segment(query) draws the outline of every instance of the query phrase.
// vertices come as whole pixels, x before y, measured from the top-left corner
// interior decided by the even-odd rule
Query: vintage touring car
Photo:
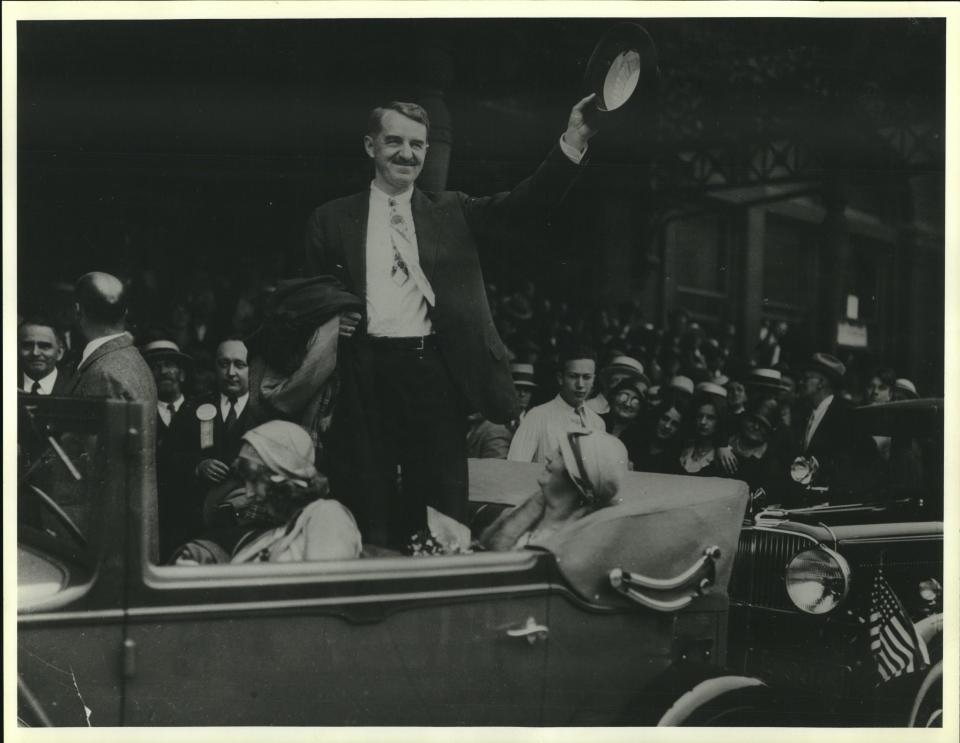
[[[895,402],[859,408],[854,416],[869,434],[885,438],[891,452],[878,477],[865,479],[860,493],[838,505],[821,504],[802,508],[768,509],[751,518],[741,533],[730,591],[732,601],[729,666],[762,679],[779,695],[780,724],[848,726],[937,726],[942,724],[943,528],[943,399],[926,399]],[[902,625],[885,627],[881,607],[886,602]],[[817,497],[829,501],[829,493]]]
[[[756,704],[741,701],[761,683],[754,677],[725,673],[729,579],[747,498],[746,485],[737,481],[631,474],[620,503],[590,515],[542,549],[429,557],[365,557],[350,561],[177,567],[158,564],[157,513],[149,412],[132,403],[23,397],[19,400],[18,545],[18,714],[22,725],[544,725],[683,724],[741,721],[741,712],[756,714]],[[496,461],[470,462],[474,529],[534,490],[538,466]]]

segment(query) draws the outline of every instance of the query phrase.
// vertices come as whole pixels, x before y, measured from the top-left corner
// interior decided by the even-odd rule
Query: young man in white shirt
[[[559,393],[553,400],[530,409],[523,418],[512,441],[508,456],[508,460],[541,463],[559,446],[560,439],[570,430],[583,429],[605,432],[605,424],[599,415],[584,405],[593,388],[596,370],[596,355],[590,348],[578,347],[566,352],[562,358],[558,375]]]

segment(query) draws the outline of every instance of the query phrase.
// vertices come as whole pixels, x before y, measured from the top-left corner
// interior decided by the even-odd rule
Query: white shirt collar
[[[555,402],[560,406],[571,413],[576,414],[577,409],[567,403],[562,397],[559,392],[555,398]]]
[[[124,335],[124,332],[121,332],[94,339],[87,343],[82,354],[78,367],[82,366],[89,357],[101,346],[108,342]]]
[[[58,369],[54,368],[52,372],[41,379],[40,380],[34,380],[25,374],[23,376],[23,385],[21,389],[27,392],[31,392],[34,381],[38,381],[40,385],[40,394],[47,395],[51,395],[58,375]]]
[[[181,394],[176,400],[172,401],[173,407],[174,405],[174,410],[178,412],[180,408],[185,401],[185,397]],[[158,410],[167,410],[167,406],[172,403],[169,403],[158,400],[157,404]]]
[[[181,394],[176,400],[171,403],[160,401],[158,400],[157,405],[158,413],[165,426],[170,426],[172,419],[172,414],[167,406],[172,404],[174,408],[174,412],[178,412],[185,400],[183,395]]]
[[[373,180],[371,183],[371,199],[386,206],[391,199],[402,206],[408,206],[411,202],[413,191],[413,185],[405,191],[399,194],[393,195],[388,194],[379,187]]]
[[[249,393],[245,393],[238,397],[234,405],[236,414],[239,417],[242,413],[246,405],[249,398]],[[221,393],[220,396],[220,407],[222,418],[225,420],[228,414],[230,402],[228,397]]]

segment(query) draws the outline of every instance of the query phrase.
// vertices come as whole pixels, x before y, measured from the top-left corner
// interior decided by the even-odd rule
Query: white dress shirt
[[[179,411],[185,400],[184,396],[181,394],[178,398],[171,403],[164,402],[158,400],[157,406],[159,415],[163,423],[163,425],[169,427],[171,423],[173,414],[169,409],[168,406],[172,404],[174,408],[174,413]]]
[[[249,398],[249,393],[245,393],[237,398],[234,403],[235,415],[239,418],[245,408]],[[230,401],[229,399],[225,394],[220,394],[220,404],[221,418],[225,423],[228,413],[229,415]]]
[[[422,336],[432,334],[432,324],[427,313],[428,305],[423,293],[411,276],[402,285],[398,285],[391,276],[394,259],[390,222],[390,199],[396,203],[396,209],[404,218],[412,245],[408,259],[419,261],[418,247],[411,207],[412,187],[402,194],[390,196],[371,183],[366,241],[366,290],[367,330],[370,335],[399,337]]]
[[[404,218],[412,246],[406,258],[408,263],[419,263],[419,252],[411,207],[412,187],[402,194],[390,196],[371,183],[369,202],[366,241],[366,290],[367,332],[374,336],[405,337],[428,335],[432,333],[432,323],[428,315],[428,301],[411,275],[401,286],[397,284],[391,275],[394,262],[394,252],[391,240],[390,213],[390,201],[394,200],[396,210]],[[564,155],[574,163],[579,164],[587,149],[579,151],[567,144],[562,135],[559,144]]]
[[[825,398],[820,403],[812,412],[807,427],[804,439],[804,450],[808,449],[817,429],[819,426],[827,410],[834,399],[834,395],[830,395]]]
[[[58,375],[58,369],[54,368],[52,372],[43,378],[39,380],[34,380],[26,375],[22,375],[23,384],[21,388],[28,393],[32,392],[34,382],[38,381],[40,386],[37,394],[44,395],[51,395]]]
[[[120,332],[95,339],[87,343],[85,347],[78,365],[78,369],[83,366],[85,362],[99,347],[112,340],[121,337],[124,333]]]
[[[530,409],[522,419],[513,439],[507,456],[507,460],[544,463],[547,456],[557,449],[562,437],[571,430],[593,430],[602,432],[606,430],[604,422],[600,416],[588,408],[582,407],[582,417],[558,394],[553,400]]]

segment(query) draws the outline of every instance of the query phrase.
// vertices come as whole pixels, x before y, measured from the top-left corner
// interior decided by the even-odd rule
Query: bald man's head
[[[121,281],[113,275],[102,272],[92,272],[84,275],[76,282],[75,293],[76,301],[80,311],[81,325],[88,327],[98,327],[106,329],[122,329],[127,309],[124,287]]]

